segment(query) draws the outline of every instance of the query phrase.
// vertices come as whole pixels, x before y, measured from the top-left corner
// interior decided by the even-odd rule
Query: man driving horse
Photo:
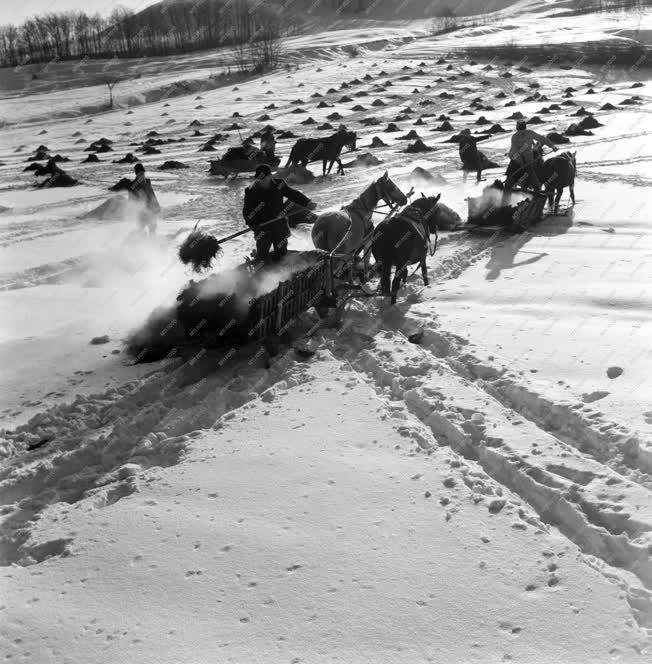
[[[526,176],[537,194],[541,188],[541,183],[535,170],[536,152],[542,145],[546,145],[556,151],[558,150],[557,146],[546,137],[527,128],[526,121],[517,121],[516,131],[513,135],[509,152],[510,162],[506,175],[505,191],[509,191],[518,180]]]
[[[263,131],[260,137],[260,150],[264,153],[267,160],[271,162],[274,159],[276,142],[273,132],[271,128]]]
[[[257,259],[270,263],[270,246],[274,247],[273,260],[278,261],[286,254],[288,238],[290,234],[287,217],[284,213],[283,198],[311,210],[316,209],[316,204],[298,190],[292,188],[282,179],[272,177],[271,168],[266,164],[260,164],[255,170],[255,182],[246,188],[243,209],[243,216],[247,224],[255,233]]]

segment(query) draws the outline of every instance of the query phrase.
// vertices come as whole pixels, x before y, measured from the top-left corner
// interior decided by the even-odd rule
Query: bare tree
[[[261,5],[255,8],[254,19],[258,27],[252,36],[250,49],[255,70],[260,71],[275,67],[279,64],[282,52],[281,28],[283,23],[281,10],[277,7],[268,5]]]
[[[138,57],[145,55],[163,55],[231,45],[237,48],[236,56],[240,67],[248,70],[252,57],[263,67],[275,66],[280,58],[281,36],[295,32],[301,27],[292,0],[186,0],[186,1],[159,3],[136,13],[119,7],[107,18],[82,12],[51,12],[35,16],[15,27],[6,26],[0,29],[0,66],[25,62],[49,62],[81,58]]]
[[[105,78],[104,82],[108,89],[109,93],[109,108],[113,109],[114,105],[113,90],[115,86],[123,80],[119,77],[115,76],[111,76]]]

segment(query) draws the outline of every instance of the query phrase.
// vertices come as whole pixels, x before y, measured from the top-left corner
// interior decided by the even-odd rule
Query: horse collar
[[[417,208],[410,210],[409,208],[400,213],[414,229],[421,238],[425,240],[429,237],[429,230],[423,220],[423,212]]]

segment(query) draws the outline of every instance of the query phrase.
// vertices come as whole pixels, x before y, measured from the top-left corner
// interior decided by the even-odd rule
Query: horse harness
[[[434,248],[430,239],[430,231],[424,219],[424,212],[415,207],[411,211],[408,207],[402,211],[400,216],[407,221],[410,226],[418,236],[419,236],[426,246],[430,256],[433,256],[436,250],[437,244],[437,238],[435,241]]]
[[[364,247],[369,238],[373,235],[374,227],[371,221],[375,208],[368,213],[363,209],[355,209],[359,207],[362,208],[359,198],[350,203],[341,207],[340,211],[346,214],[349,219],[349,227],[346,233],[338,245],[342,244],[353,227],[353,215],[360,217],[363,223],[363,238],[361,244],[354,253],[357,254],[360,248]],[[377,190],[379,184],[375,180],[373,184],[377,200],[381,200]]]

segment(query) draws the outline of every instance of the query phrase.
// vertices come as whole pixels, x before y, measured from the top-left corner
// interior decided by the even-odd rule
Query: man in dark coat
[[[282,179],[272,177],[271,168],[266,164],[261,164],[255,170],[255,182],[246,188],[243,209],[243,216],[248,226],[254,230],[256,243],[256,255],[259,260],[270,262],[270,246],[274,247],[273,259],[278,261],[287,253],[287,241],[290,234],[287,216],[285,216],[284,198],[310,210],[316,209],[316,204],[299,191],[292,188]],[[272,223],[264,224],[273,219]]]
[[[265,155],[267,161],[272,162],[275,155],[275,151],[276,141],[272,130],[268,129],[263,131],[260,138],[260,149]]]
[[[478,150],[477,145],[478,142],[487,138],[487,135],[477,138],[471,135],[470,129],[466,128],[461,131],[459,135],[459,155],[463,165],[464,177],[465,179],[468,171],[476,171],[477,175],[477,182],[481,181],[482,177],[483,163],[488,163],[486,157]]]
[[[129,193],[143,205],[138,217],[139,228],[143,231],[147,228],[151,236],[155,233],[157,225],[157,216],[161,208],[153,189],[150,179],[145,177],[145,168],[143,164],[139,162],[134,167],[135,174],[136,176],[129,189]]]

